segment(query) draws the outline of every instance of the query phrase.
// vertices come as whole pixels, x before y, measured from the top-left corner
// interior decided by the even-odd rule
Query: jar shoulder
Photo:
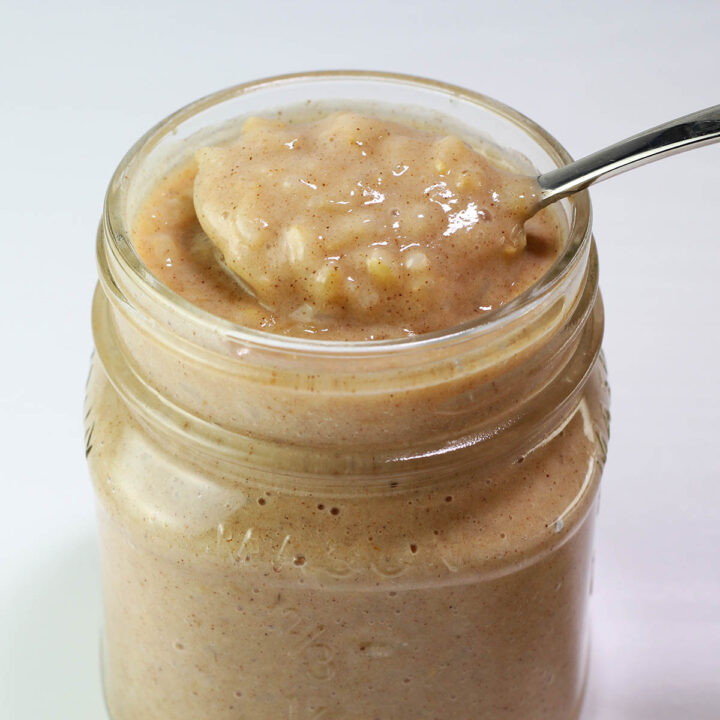
[[[100,363],[94,359],[88,385],[86,424],[91,436],[88,459],[102,517],[125,533],[129,540],[173,561],[198,564],[212,571],[262,573],[280,583],[302,581],[309,584],[397,582],[460,582],[469,573],[502,574],[531,563],[566,542],[584,522],[592,507],[607,452],[609,395],[605,365],[602,355],[591,372],[576,409],[554,436],[524,456],[507,458],[491,467],[469,465],[432,485],[394,491],[337,495],[292,491],[292,477],[286,478],[288,492],[268,487],[248,468],[229,473],[226,467],[188,462],[180,449],[158,439],[134,418],[109,381]]]

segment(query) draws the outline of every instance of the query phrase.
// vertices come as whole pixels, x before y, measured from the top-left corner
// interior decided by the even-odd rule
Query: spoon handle
[[[540,175],[537,180],[541,188],[540,207],[587,187],[591,184],[669,155],[715,142],[720,141],[720,104],[712,107],[687,115],[645,131],[564,166]]]

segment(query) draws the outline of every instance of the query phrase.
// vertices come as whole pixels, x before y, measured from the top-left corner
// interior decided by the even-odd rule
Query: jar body
[[[155,440],[130,412],[95,359],[88,391],[92,445],[88,458],[97,494],[105,611],[103,646],[105,692],[112,720],[213,717],[222,720],[330,719],[339,720],[443,718],[569,720],[578,715],[584,685],[593,529],[598,484],[605,456],[608,400],[602,361],[596,362],[576,407],[560,432],[535,451],[485,470],[469,467],[459,475],[425,488],[340,498],[318,492],[295,494],[263,489],[242,473],[230,476],[211,467],[182,461],[174,448]]]

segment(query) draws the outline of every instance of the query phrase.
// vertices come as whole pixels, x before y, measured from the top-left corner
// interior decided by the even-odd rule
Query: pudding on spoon
[[[451,326],[498,306],[536,280],[559,250],[560,239],[541,221],[527,237],[523,224],[537,203],[538,189],[535,179],[515,172],[499,153],[477,152],[457,136],[435,134],[422,129],[353,112],[338,112],[309,123],[295,124],[257,117],[248,118],[237,141],[229,146],[203,148],[196,153],[197,173],[194,182],[194,204],[198,221],[227,266],[269,311],[311,325],[401,325],[407,333],[416,334]]]

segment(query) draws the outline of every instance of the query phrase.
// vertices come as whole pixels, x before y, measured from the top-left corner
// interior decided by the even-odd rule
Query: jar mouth
[[[569,199],[571,210],[567,240],[564,250],[543,276],[515,298],[477,318],[449,327],[423,334],[378,340],[328,340],[281,335],[244,326],[213,314],[191,303],[160,282],[145,265],[135,250],[121,205],[121,197],[126,193],[134,162],[142,151],[155,145],[168,134],[177,132],[179,126],[202,111],[239,96],[271,88],[315,81],[365,80],[414,87],[465,101],[488,110],[519,128],[544,150],[557,166],[572,162],[572,157],[554,137],[539,125],[514,109],[485,95],[451,84],[410,75],[373,71],[337,70],[285,74],[236,85],[204,97],[185,106],[158,123],[140,138],[125,155],[113,175],[106,195],[103,216],[104,234],[110,251],[119,264],[163,305],[183,314],[194,326],[225,337],[235,343],[299,355],[348,356],[380,356],[463,342],[496,332],[516,321],[549,296],[562,284],[585,253],[591,241],[591,207],[588,191],[578,192]]]

